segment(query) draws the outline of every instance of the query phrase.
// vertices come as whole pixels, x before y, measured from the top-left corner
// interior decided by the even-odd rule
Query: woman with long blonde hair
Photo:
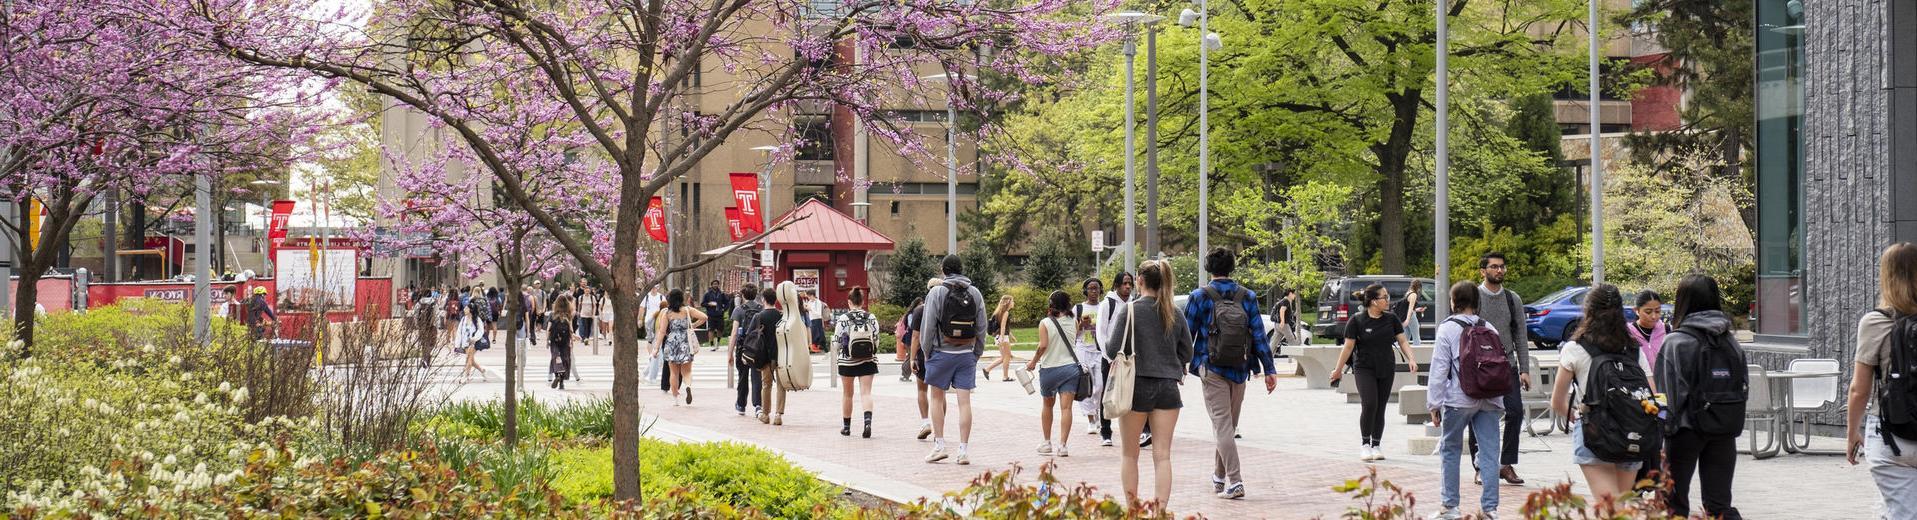
[[[1002,367],[1002,381],[1008,382],[1013,380],[1011,376],[1013,338],[1010,332],[1010,313],[1014,307],[1015,300],[1010,294],[1002,296],[989,321],[990,325],[989,333],[993,335],[995,343],[999,350],[1000,357],[992,364],[982,369],[983,375],[989,380],[990,370]]]
[[[1193,340],[1185,320],[1174,312],[1172,300],[1177,291],[1169,262],[1154,260],[1141,265],[1138,277],[1141,283],[1142,297],[1120,308],[1115,318],[1117,325],[1104,347],[1104,355],[1109,360],[1125,354],[1134,356],[1133,398],[1129,411],[1118,417],[1122,439],[1138,438],[1149,423],[1157,439],[1151,444],[1155,475],[1154,498],[1162,507],[1168,503],[1172,481],[1171,453],[1175,427],[1182,404],[1179,388],[1194,354]],[[1121,481],[1128,499],[1138,499],[1139,474],[1138,459],[1141,448],[1137,443],[1125,442],[1121,444]]]
[[[1875,387],[1886,374],[1909,374],[1910,351],[1894,356],[1902,332],[1912,325],[1905,320],[1917,319],[1917,244],[1905,242],[1891,245],[1880,256],[1880,288],[1877,309],[1865,312],[1859,320],[1853,378],[1848,395],[1847,418],[1848,463],[1858,465],[1860,457],[1869,462],[1870,470],[1884,501],[1884,518],[1917,518],[1917,439],[1890,431],[1883,422],[1884,412],[1872,398]],[[1906,342],[1904,349],[1914,348]],[[1876,413],[1866,416],[1874,407]]]

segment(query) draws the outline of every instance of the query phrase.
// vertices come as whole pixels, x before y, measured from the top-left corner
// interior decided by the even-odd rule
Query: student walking
[[[707,318],[704,312],[687,305],[685,292],[681,289],[674,289],[666,296],[666,302],[658,314],[655,330],[662,331],[654,337],[654,348],[659,350],[663,361],[667,364],[673,401],[677,405],[683,387],[685,404],[690,405],[693,401],[692,393],[686,383],[696,351],[696,343],[690,331],[704,325]]]
[[[1271,317],[1274,322],[1275,331],[1269,331],[1268,334],[1276,334],[1276,345],[1292,345],[1301,343],[1301,338],[1296,332],[1297,326],[1296,305],[1295,298],[1297,292],[1293,289],[1285,289],[1280,292],[1281,296],[1274,304]]]
[[[928,385],[925,378],[926,348],[925,336],[919,332],[925,320],[924,311],[924,298],[919,298],[908,312],[905,318],[908,333],[901,338],[909,352],[907,362],[916,378],[916,401],[921,419],[920,429],[916,438],[922,441],[934,434],[929,410]],[[927,291],[942,284],[943,278],[929,278],[926,284]]]
[[[899,381],[904,382],[913,382],[913,365],[911,355],[911,336],[913,332],[911,311],[920,305],[922,298],[915,298],[906,308],[908,312],[897,320],[893,334],[896,339],[895,350],[895,358],[900,364],[900,372]]]
[[[1513,378],[1517,382],[1503,400],[1505,413],[1501,443],[1500,466],[1497,478],[1503,478],[1506,484],[1520,485],[1526,482],[1514,471],[1519,457],[1519,437],[1524,420],[1523,393],[1531,388],[1530,367],[1530,342],[1525,321],[1527,316],[1521,295],[1505,286],[1509,265],[1503,253],[1493,251],[1480,255],[1479,264],[1482,279],[1480,299],[1479,316],[1493,326],[1504,343],[1507,355],[1512,358],[1514,370]],[[1485,468],[1474,466],[1474,474],[1482,472]],[[1476,444],[1470,444],[1475,457]]]
[[[826,346],[826,334],[824,324],[824,320],[828,313],[827,308],[822,299],[814,292],[801,292],[804,314],[811,338],[811,353],[821,353]]]
[[[1129,412],[1119,417],[1122,438],[1138,437],[1149,422],[1162,439],[1156,439],[1151,449],[1155,475],[1154,498],[1159,505],[1168,507],[1172,481],[1171,453],[1175,429],[1182,403],[1179,391],[1186,368],[1194,357],[1192,338],[1184,320],[1176,315],[1171,302],[1176,283],[1167,261],[1153,260],[1141,265],[1139,278],[1144,282],[1142,298],[1119,308],[1116,318],[1119,322],[1116,333],[1104,346],[1104,357],[1114,359],[1121,355],[1132,356],[1135,362],[1135,381],[1113,383],[1132,385],[1133,398]],[[1140,446],[1128,442],[1121,446],[1121,481],[1128,500],[1138,500]]]
[[[1654,392],[1659,389],[1655,374],[1656,360],[1668,331],[1666,324],[1662,320],[1663,297],[1653,290],[1644,290],[1636,295],[1633,308],[1638,316],[1626,329],[1638,348],[1644,363],[1643,367],[1650,380],[1650,387]],[[1662,449],[1646,451],[1642,466],[1635,477],[1636,482],[1651,479],[1661,482],[1668,472],[1663,467]]]
[[[1115,318],[1119,310],[1134,300],[1135,277],[1132,273],[1121,271],[1113,275],[1112,289],[1103,295],[1102,303],[1095,319],[1100,320],[1095,324],[1097,344],[1100,348],[1100,374],[1106,374],[1110,372],[1109,358],[1103,354],[1103,348],[1112,338],[1119,322]],[[1113,446],[1112,439],[1111,417],[1104,415],[1101,405],[1098,421],[1098,430],[1101,437],[1101,446]],[[1149,445],[1149,424],[1138,440],[1141,446]],[[1099,392],[1102,400],[1103,386]]]
[[[777,288],[768,288],[760,293],[765,306],[752,321],[752,327],[759,330],[755,333],[748,333],[742,341],[749,342],[756,340],[757,346],[756,368],[760,373],[761,386],[760,395],[761,410],[756,417],[762,423],[782,426],[782,417],[787,399],[787,389],[777,381],[778,357],[780,353],[778,326],[784,315],[781,311]]]
[[[489,346],[490,341],[487,337],[483,321],[478,313],[470,308],[458,317],[455,339],[456,343],[456,350],[465,355],[465,364],[461,373],[462,381],[470,381],[470,374],[476,371],[479,375],[482,381],[486,381],[486,370],[479,365],[476,359],[477,352]]]
[[[1571,340],[1560,346],[1560,364],[1551,395],[1552,410],[1561,417],[1572,417],[1573,462],[1579,466],[1596,500],[1603,504],[1623,497],[1632,490],[1646,453],[1658,449],[1654,439],[1660,434],[1654,413],[1644,410],[1652,394],[1643,371],[1642,353],[1627,331],[1622,298],[1615,286],[1599,284],[1586,293],[1582,319]]]
[[[1219,498],[1240,499],[1246,495],[1235,441],[1248,381],[1253,372],[1262,374],[1268,395],[1276,389],[1275,368],[1258,304],[1257,295],[1231,278],[1235,265],[1235,252],[1219,247],[1205,257],[1205,268],[1212,278],[1191,292],[1186,306],[1184,319],[1194,336],[1194,355],[1189,364],[1189,372],[1201,380],[1205,404],[1212,426],[1215,444],[1214,469],[1211,476],[1214,492]]]
[[[728,339],[731,359],[739,373],[739,380],[736,385],[735,411],[741,416],[745,415],[748,402],[754,407],[755,418],[762,405],[760,393],[763,382],[756,360],[744,350],[748,344],[756,346],[757,334],[744,334],[755,326],[751,323],[765,307],[759,300],[759,292],[756,285],[748,283],[742,286],[737,296],[733,315],[736,319]]]
[[[1404,322],[1386,310],[1392,300],[1383,285],[1372,283],[1360,293],[1364,312],[1355,313],[1345,325],[1344,344],[1335,367],[1351,366],[1361,401],[1360,429],[1361,433],[1360,460],[1367,462],[1386,459],[1381,449],[1385,409],[1391,393],[1396,373],[1396,361],[1391,347],[1395,344],[1403,354],[1412,380],[1416,380],[1417,364],[1403,330]],[[1330,379],[1334,386],[1343,378],[1341,369],[1332,371]]]
[[[879,325],[877,319],[865,309],[867,292],[862,288],[853,288],[848,295],[849,310],[836,319],[833,327],[838,354],[838,374],[841,378],[842,398],[841,414],[842,418],[841,436],[850,436],[855,382],[862,400],[863,422],[862,438],[870,438],[873,415],[873,399],[871,392],[874,376],[879,372],[876,359]]]
[[[1499,362],[1509,364],[1495,330],[1477,315],[1480,291],[1471,281],[1460,281],[1452,286],[1448,294],[1454,314],[1438,325],[1431,362],[1427,405],[1429,413],[1442,431],[1439,441],[1439,453],[1441,460],[1441,510],[1435,519],[1450,520],[1460,518],[1460,463],[1466,430],[1487,432],[1477,436],[1476,467],[1495,466],[1501,438],[1496,432],[1503,413],[1503,393],[1486,390],[1480,383],[1497,383],[1474,379],[1468,392],[1461,373],[1465,367],[1495,366]],[[1499,503],[1499,478],[1481,482],[1480,511],[1483,518],[1495,519]],[[1499,382],[1503,374],[1496,374]]]
[[[1692,274],[1682,278],[1675,294],[1673,321],[1677,329],[1666,337],[1657,362],[1658,380],[1669,400],[1674,426],[1666,429],[1666,459],[1674,482],[1668,502],[1672,515],[1690,516],[1689,490],[1693,475],[1700,477],[1704,514],[1731,520],[1742,519],[1738,510],[1732,506],[1732,490],[1737,456],[1736,439],[1743,428],[1748,386],[1747,361],[1743,350],[1731,334],[1731,317],[1721,310],[1721,293],[1716,280],[1704,274]]]
[[[1013,381],[1011,374],[1012,360],[1012,337],[1010,333],[1010,314],[1014,306],[1014,299],[1009,294],[1002,297],[988,320],[990,333],[999,352],[999,359],[989,366],[982,369],[982,375],[989,380],[991,370],[1002,367],[1002,382],[1008,382]]]
[[[1882,519],[1917,518],[1917,424],[1909,413],[1917,404],[1917,387],[1911,384],[1917,362],[1917,338],[1910,333],[1917,330],[1917,286],[1917,245],[1906,242],[1891,245],[1880,255],[1880,285],[1877,309],[1866,312],[1859,319],[1854,373],[1847,400],[1847,461],[1858,465],[1860,457],[1869,462],[1871,474],[1884,501]],[[1897,419],[1887,422],[1886,415]]]
[[[1043,403],[1040,419],[1043,441],[1038,448],[1039,455],[1069,456],[1068,446],[1073,419],[1072,404],[1081,390],[1081,384],[1089,382],[1088,378],[1082,381],[1080,376],[1085,373],[1078,358],[1072,338],[1077,337],[1077,324],[1071,318],[1072,300],[1064,291],[1054,291],[1048,299],[1047,317],[1039,325],[1038,349],[1025,367],[1026,372],[1037,371]],[[1053,445],[1052,426],[1054,418],[1053,409],[1056,408],[1059,427],[1056,446]]]
[[[1421,293],[1422,289],[1422,280],[1413,279],[1404,295],[1393,307],[1392,312],[1404,320],[1404,327],[1409,341],[1414,345],[1422,344],[1421,325],[1419,317],[1425,308]]]
[[[948,255],[942,260],[943,284],[931,289],[926,298],[925,309],[925,323],[920,332],[924,347],[929,347],[925,378],[928,385],[931,417],[934,430],[934,449],[924,458],[929,464],[951,458],[959,465],[969,464],[969,439],[973,418],[970,395],[977,383],[972,371],[977,369],[987,335],[986,325],[987,317],[982,294],[963,273],[963,264],[957,255]],[[947,409],[945,395],[948,391],[956,393],[960,435],[956,454],[946,451],[945,420]]]
[[[1073,314],[1076,324],[1076,354],[1083,370],[1091,374],[1092,388],[1080,388],[1076,410],[1087,419],[1087,435],[1103,435],[1103,445],[1109,446],[1109,427],[1101,434],[1100,425],[1102,394],[1104,383],[1102,346],[1098,342],[1097,325],[1100,321],[1100,302],[1104,295],[1103,283],[1095,277],[1087,279],[1080,285],[1085,301],[1074,306]]]
[[[553,302],[548,329],[549,339],[548,343],[552,358],[548,380],[550,388],[563,389],[565,381],[574,368],[572,353],[572,330],[574,313],[574,301],[570,296],[562,295]]]

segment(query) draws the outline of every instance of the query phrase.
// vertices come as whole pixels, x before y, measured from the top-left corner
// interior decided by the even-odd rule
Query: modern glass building
[[[1855,348],[1855,323],[1877,303],[1877,256],[1893,241],[1917,241],[1917,0],[1756,0],[1755,30],[1756,175],[1758,226],[1757,342],[1752,347],[1754,361],[1776,369],[1795,358],[1833,358],[1848,370]],[[1835,403],[1817,417],[1821,423],[1842,424]]]

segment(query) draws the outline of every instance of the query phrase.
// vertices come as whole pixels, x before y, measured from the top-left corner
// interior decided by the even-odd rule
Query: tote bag
[[[1131,310],[1128,307],[1126,315],[1126,334],[1119,350],[1110,364],[1107,382],[1103,398],[1103,410],[1106,417],[1120,417],[1132,410],[1133,395],[1136,376],[1134,330]]]

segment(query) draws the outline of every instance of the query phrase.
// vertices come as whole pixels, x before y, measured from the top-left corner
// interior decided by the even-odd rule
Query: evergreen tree
[[[1074,253],[1074,248],[1067,240],[1055,233],[1048,233],[1034,244],[1025,270],[1027,280],[1033,288],[1044,293],[1065,287],[1081,270],[1081,256]]]
[[[1522,143],[1526,149],[1542,155],[1546,165],[1550,167],[1550,174],[1523,177],[1519,194],[1507,204],[1502,204],[1492,215],[1494,225],[1508,227],[1520,233],[1525,233],[1554,221],[1556,215],[1576,210],[1571,188],[1577,181],[1571,171],[1557,166],[1563,159],[1560,143],[1562,134],[1555,117],[1555,110],[1550,93],[1538,93],[1518,98],[1514,103],[1514,112],[1506,123],[1506,134]]]
[[[988,304],[996,304],[995,299],[999,293],[1000,264],[998,252],[985,240],[970,240],[963,245],[960,255],[964,269],[963,274],[971,280],[973,285],[989,300]]]
[[[901,307],[909,306],[913,301],[924,296],[927,291],[924,281],[937,275],[934,259],[929,254],[922,239],[914,237],[902,243],[892,256],[889,267],[887,303]]]

